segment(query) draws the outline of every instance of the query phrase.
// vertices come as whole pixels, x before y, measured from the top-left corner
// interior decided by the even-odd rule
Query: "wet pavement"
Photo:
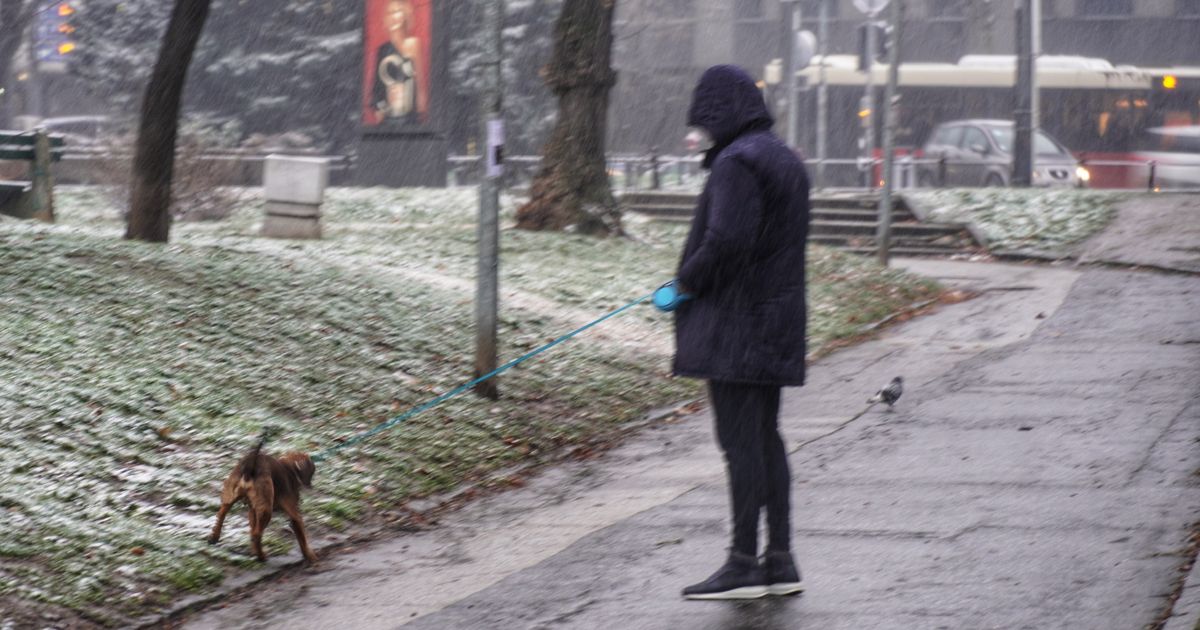
[[[319,570],[291,574],[241,600],[190,618],[187,628],[693,628],[697,629],[1038,628],[1143,628],[1160,614],[1177,579],[1190,524],[1200,518],[1200,290],[1200,277],[1129,271],[904,260],[903,265],[954,284],[985,290],[981,296],[890,329],[879,338],[818,361],[807,386],[786,391],[781,423],[793,455],[795,548],[808,589],[802,596],[743,604],[683,601],[678,589],[707,576],[722,560],[728,536],[723,468],[704,413],[649,429],[599,459],[556,466],[523,488],[475,502],[432,528],[324,559]],[[866,408],[865,399],[896,374],[905,376],[906,393],[894,412]]]
[[[1120,204],[1115,220],[1104,232],[1088,240],[1080,249],[1078,256],[1081,261],[1102,261],[1133,265],[1140,265],[1200,273],[1200,195],[1167,193],[1156,195],[1140,195]]]

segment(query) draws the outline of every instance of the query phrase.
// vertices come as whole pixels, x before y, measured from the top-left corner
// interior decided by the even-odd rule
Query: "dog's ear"
[[[315,465],[311,458],[306,456],[301,460],[294,462],[300,480],[305,487],[311,488],[312,483],[312,479],[315,473]]]

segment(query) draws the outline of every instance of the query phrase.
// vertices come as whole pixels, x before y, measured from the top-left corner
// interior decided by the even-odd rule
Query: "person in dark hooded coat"
[[[675,308],[677,349],[674,365],[675,375],[707,379],[719,443],[727,461],[733,517],[733,541],[727,563],[706,581],[686,588],[683,596],[692,599],[738,599],[800,592],[800,577],[790,550],[790,473],[777,422],[782,386],[802,386],[805,378],[806,330],[805,252],[809,221],[809,182],[801,159],[770,131],[774,122],[752,77],[735,66],[717,66],[706,70],[695,89],[687,124],[709,138],[702,165],[711,172],[700,197],[677,274],[678,290],[691,297]],[[761,564],[757,557],[757,534],[760,512],[765,508],[769,535]]]

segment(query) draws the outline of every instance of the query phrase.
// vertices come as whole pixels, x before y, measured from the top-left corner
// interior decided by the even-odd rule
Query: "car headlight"
[[[1079,180],[1083,182],[1087,182],[1090,181],[1090,173],[1087,168],[1081,166],[1077,166],[1076,170],[1076,174]]]

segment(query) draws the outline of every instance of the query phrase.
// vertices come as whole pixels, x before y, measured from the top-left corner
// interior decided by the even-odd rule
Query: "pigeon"
[[[880,390],[871,398],[867,402],[872,404],[882,402],[886,403],[890,412],[894,405],[902,395],[903,391],[903,378],[897,375],[890,383]]]

